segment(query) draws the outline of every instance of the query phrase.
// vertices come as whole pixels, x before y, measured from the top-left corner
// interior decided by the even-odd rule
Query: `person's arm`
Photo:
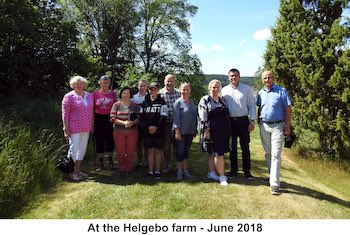
[[[61,106],[62,112],[62,118],[63,128],[64,136],[65,138],[69,138],[70,136],[69,123],[70,125],[69,120],[71,108],[71,103],[69,97],[69,96],[65,95],[62,101],[62,108]]]
[[[288,134],[289,136],[291,132],[291,128],[290,127],[291,123],[292,111],[291,106],[287,106],[285,110],[285,118],[284,135],[288,136]]]

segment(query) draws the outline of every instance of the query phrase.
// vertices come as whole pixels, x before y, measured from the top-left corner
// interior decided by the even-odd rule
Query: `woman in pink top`
[[[70,79],[70,87],[74,90],[70,92],[65,95],[62,101],[62,111],[63,129],[65,137],[69,140],[69,150],[68,154],[72,157],[75,163],[75,167],[74,172],[71,173],[70,176],[74,181],[79,181],[84,179],[89,176],[81,171],[81,163],[84,158],[86,151],[90,132],[93,131],[93,95],[85,90],[87,83],[86,78],[79,76],[75,76]]]
[[[137,126],[139,122],[138,116],[139,112],[139,106],[129,100],[132,96],[131,89],[128,87],[123,87],[120,91],[120,101],[114,103],[110,115],[110,120],[113,125],[113,135],[115,144],[119,167],[119,173],[122,174],[129,175],[132,171],[136,145],[138,137],[138,130]]]
[[[113,133],[113,126],[110,121],[110,113],[112,106],[117,100],[116,93],[109,88],[111,81],[108,76],[100,76],[99,82],[101,89],[94,92],[95,115],[94,116],[94,132],[97,156],[99,160],[99,166],[96,171],[100,171],[103,170],[104,165],[103,161],[106,154],[108,157],[109,163],[109,167],[112,171],[114,169],[112,156],[114,148]]]

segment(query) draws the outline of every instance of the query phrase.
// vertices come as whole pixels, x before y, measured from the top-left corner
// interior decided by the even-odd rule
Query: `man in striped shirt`
[[[164,99],[167,105],[168,109],[168,114],[165,126],[165,136],[164,153],[165,169],[162,171],[165,173],[171,171],[170,158],[171,160],[171,148],[174,142],[174,133],[172,133],[173,113],[173,105],[176,99],[178,99],[181,95],[178,89],[175,88],[175,79],[173,75],[169,74],[165,76],[164,82],[164,86],[159,92],[160,96]],[[175,149],[173,146],[173,154],[175,157]]]

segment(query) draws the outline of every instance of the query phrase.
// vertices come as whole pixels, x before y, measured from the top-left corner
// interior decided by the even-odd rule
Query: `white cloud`
[[[256,31],[253,35],[253,38],[256,40],[265,40],[271,37],[271,30],[267,28],[264,29]]]
[[[213,51],[217,51],[225,49],[224,48],[222,45],[216,44],[212,46],[211,49]]]
[[[195,54],[196,54],[204,50],[205,49],[203,45],[199,44],[195,44],[193,45],[192,46],[192,50],[191,48],[190,53]]]
[[[256,57],[256,55],[257,55],[254,51],[251,50],[243,52],[243,56],[248,57]]]
[[[244,45],[247,43],[247,39],[245,38],[244,38],[240,40],[239,45],[243,46]]]

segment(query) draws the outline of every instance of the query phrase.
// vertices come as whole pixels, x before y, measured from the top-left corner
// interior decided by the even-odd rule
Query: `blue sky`
[[[253,76],[260,65],[261,67],[263,62],[262,56],[265,50],[267,40],[270,35],[270,29],[274,26],[278,16],[279,0],[248,0],[244,1],[240,0],[189,0],[188,2],[198,7],[198,12],[194,17],[190,18],[191,26],[191,31],[192,53],[197,54],[202,63],[202,69],[205,74],[227,74],[228,70],[232,68],[236,68],[240,70],[241,76]]]

